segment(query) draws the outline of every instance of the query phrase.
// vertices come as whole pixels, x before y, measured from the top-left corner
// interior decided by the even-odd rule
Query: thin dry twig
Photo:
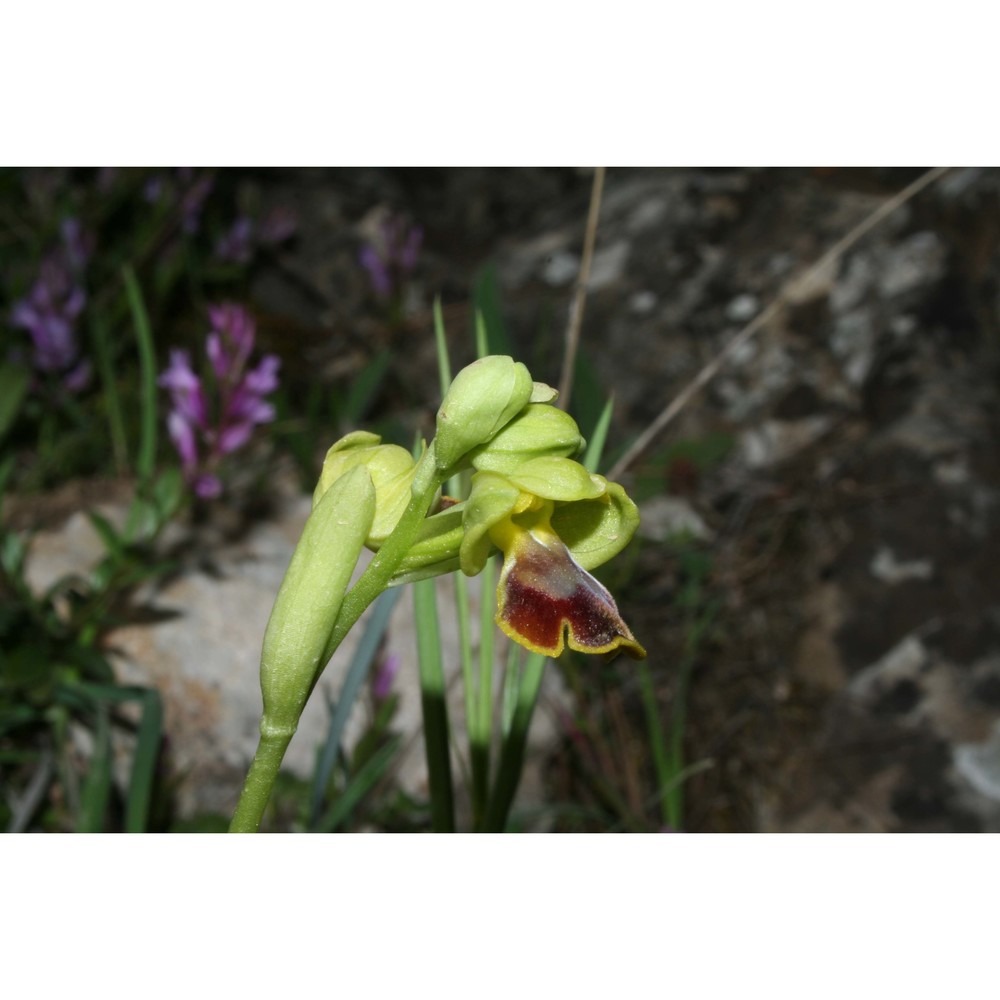
[[[769,305],[729,340],[719,352],[665,408],[639,436],[607,473],[608,479],[617,480],[671,422],[691,399],[718,373],[727,359],[762,327],[776,317],[789,300],[793,298],[797,290],[805,286],[885,218],[951,169],[947,167],[938,167],[928,171],[880,206],[830,248],[823,256],[798,277],[789,282]]]
[[[584,242],[583,256],[571,306],[565,342],[565,350],[559,389],[558,405],[564,410],[568,409],[574,376],[575,360],[578,348],[581,328],[597,230],[604,179],[606,168],[597,166],[594,176]]]

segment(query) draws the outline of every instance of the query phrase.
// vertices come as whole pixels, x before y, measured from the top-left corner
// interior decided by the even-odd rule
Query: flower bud
[[[314,507],[304,527],[272,609],[263,640],[260,675],[264,709],[261,731],[293,733],[318,671],[324,666],[323,655],[374,514],[376,502],[371,476],[362,468],[355,468],[339,478]]]
[[[459,464],[470,451],[492,440],[529,402],[535,389],[528,369],[508,356],[487,356],[468,366],[458,373],[445,396],[437,415],[437,432],[435,440],[436,464],[439,472],[456,471]]]
[[[410,500],[412,483],[416,466],[409,452],[397,445],[382,445],[380,436],[359,430],[343,437],[328,450],[313,498],[314,509],[328,488],[349,470],[363,465],[371,476],[375,491],[375,511],[373,524],[365,542],[369,547],[378,548],[395,526]]]

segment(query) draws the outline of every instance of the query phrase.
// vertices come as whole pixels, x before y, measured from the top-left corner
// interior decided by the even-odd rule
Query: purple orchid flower
[[[182,168],[177,171],[182,184],[187,185],[181,197],[180,205],[181,217],[181,229],[186,234],[191,235],[197,232],[200,227],[201,217],[205,204],[214,187],[213,177],[207,175],[197,176],[192,168]]]
[[[388,699],[392,691],[392,687],[401,665],[401,659],[399,655],[393,653],[386,656],[379,665],[372,679],[371,688],[372,696],[377,705]]]
[[[398,296],[406,279],[416,268],[424,232],[420,226],[411,226],[401,217],[389,214],[384,218],[373,241],[363,245],[359,253],[359,261],[368,273],[375,294],[380,300]]]
[[[258,239],[261,244],[267,246],[275,246],[293,238],[298,228],[298,219],[296,213],[286,206],[279,205],[272,208],[260,223],[258,234]]]
[[[64,387],[72,392],[80,392],[89,381],[91,367],[87,359],[80,359],[76,330],[76,323],[86,304],[86,293],[80,282],[94,247],[94,237],[84,230],[78,220],[68,217],[62,224],[62,243],[42,260],[37,278],[28,294],[12,306],[11,325],[27,330],[31,338],[33,350],[31,362],[37,371],[60,379]]]
[[[249,313],[239,305],[225,303],[208,309],[212,328],[206,339],[206,351],[213,379],[208,385],[194,372],[188,351],[176,349],[171,351],[169,367],[160,376],[158,384],[170,393],[172,407],[167,423],[169,434],[178,452],[185,477],[196,495],[205,499],[216,497],[223,491],[217,471],[223,458],[241,448],[249,441],[256,426],[274,420],[275,408],[263,398],[277,388],[280,360],[274,355],[265,355],[254,369],[245,370],[254,346],[255,324]]]
[[[239,216],[228,231],[216,242],[215,255],[224,261],[241,264],[247,264],[252,258],[254,251],[254,225],[253,220],[246,216]]]
[[[215,256],[224,261],[245,265],[249,263],[260,248],[273,247],[285,242],[295,234],[297,227],[297,218],[294,212],[283,206],[276,206],[261,220],[255,220],[245,215],[238,216],[229,229],[217,242],[215,248]]]

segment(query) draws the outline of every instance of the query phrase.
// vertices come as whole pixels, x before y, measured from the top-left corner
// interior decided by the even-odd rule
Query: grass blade
[[[503,832],[520,781],[531,721],[540,691],[547,658],[541,654],[531,653],[525,659],[523,666],[509,734],[503,742],[496,780],[487,811],[486,828],[487,832]]]
[[[28,370],[25,366],[12,364],[2,364],[0,368],[0,441],[16,419],[27,393],[30,383],[30,376]]]
[[[97,702],[96,707],[96,724],[94,738],[94,747],[86,779],[81,792],[81,800],[77,831],[83,833],[102,833],[112,784],[111,763],[111,737],[108,707],[104,702]]]
[[[439,372],[439,379],[442,396],[446,393],[452,379],[450,361],[443,318],[440,296],[436,296],[433,305],[433,313],[435,341]]]
[[[107,326],[101,315],[97,313],[91,325],[91,333],[108,414],[109,431],[115,465],[119,474],[123,474],[127,469],[128,458],[127,435],[118,384],[114,371],[113,356]]]
[[[396,736],[369,758],[330,808],[313,827],[321,832],[334,832],[382,777],[399,748],[401,741],[400,737]]]
[[[432,828],[436,832],[454,832],[455,827],[446,694],[437,607],[435,581],[430,579],[413,583],[413,587],[425,746],[430,791]]]
[[[495,631],[494,616],[494,596],[496,584],[496,564],[494,558],[489,558],[481,574],[480,622],[480,638],[477,700],[469,716],[470,738],[470,754],[472,766],[474,801],[474,812],[477,828],[482,826],[488,806],[491,750],[493,739],[493,676]]]
[[[345,427],[355,427],[359,423],[378,392],[388,370],[391,356],[389,350],[385,349],[373,358],[352,381],[347,398],[344,403],[341,418]]]
[[[374,604],[369,622],[356,648],[331,717],[326,740],[314,773],[310,801],[309,824],[312,829],[318,821],[323,810],[324,799],[341,746],[343,735],[350,713],[368,673],[388,624],[393,610],[402,592],[398,587],[383,592]]]
[[[157,445],[157,418],[156,361],[151,327],[142,294],[134,273],[130,265],[124,265],[122,273],[133,321],[140,363],[140,440],[136,463],[136,469],[141,487],[148,482],[154,470]]]
[[[146,689],[140,698],[143,708],[134,754],[129,788],[125,811],[124,830],[130,833],[144,832],[148,829],[150,812],[156,775],[156,769],[162,741],[163,708],[159,692],[153,689]]]
[[[658,786],[660,791],[659,798],[662,821],[678,830],[673,821],[679,804],[668,804],[669,790],[674,787],[676,772],[672,765],[674,754],[668,751],[648,661],[640,661],[638,667],[640,690]]]
[[[581,464],[590,472],[595,473],[600,465],[613,411],[614,398],[609,396],[596,422]]]
[[[514,351],[503,320],[495,268],[489,264],[479,272],[474,282],[473,295],[473,304],[477,314],[481,314],[486,335],[486,354],[513,355]]]
[[[477,358],[481,359],[489,355],[489,339],[487,329],[483,315],[481,311],[477,310],[475,316],[475,333]]]

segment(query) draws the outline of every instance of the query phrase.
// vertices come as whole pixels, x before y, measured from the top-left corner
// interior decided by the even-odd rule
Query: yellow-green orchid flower
[[[625,653],[639,659],[647,655],[621,617],[611,593],[589,573],[625,548],[638,526],[638,510],[619,485],[591,473],[573,459],[585,445],[573,418],[550,404],[555,391],[531,381],[526,369],[509,358],[488,358],[459,373],[439,413],[436,463],[440,476],[469,465],[474,471],[469,499],[425,517],[407,551],[396,566],[389,583],[396,585],[460,569],[469,576],[479,574],[491,552],[499,548],[504,557],[497,594],[497,624],[507,635],[529,649],[555,658],[568,646],[584,653]],[[375,434],[353,432],[329,448],[313,505],[348,471],[361,465],[369,472],[375,491],[375,512],[364,544],[377,551],[391,534],[410,499],[417,464],[403,448],[383,444]],[[494,393],[501,403],[489,402]]]
[[[637,659],[647,655],[622,618],[610,592],[587,571],[615,556],[630,540],[638,524],[638,510],[619,485],[587,472],[580,464],[563,457],[543,457],[527,461],[516,470],[503,474],[480,470],[473,478],[471,495],[464,508],[460,564],[466,575],[478,574],[494,545],[504,556],[497,593],[497,624],[507,635],[530,650],[556,658],[566,646],[585,653],[613,653],[622,651]]]

